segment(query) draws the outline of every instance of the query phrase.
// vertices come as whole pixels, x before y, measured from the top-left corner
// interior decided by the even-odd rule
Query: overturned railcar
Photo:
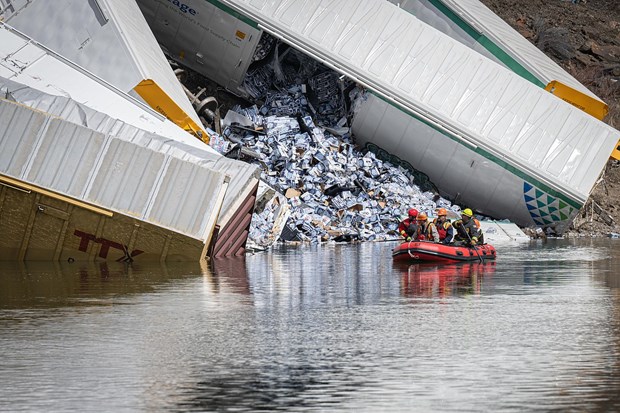
[[[0,3],[0,20],[69,60],[146,104],[169,119],[187,132],[208,142],[207,133],[151,32],[135,1],[114,0],[73,1],[69,0],[12,0]]]
[[[259,171],[256,166],[223,157],[152,109],[5,24],[0,23],[0,92],[5,99],[0,99],[0,234],[0,260],[197,261],[207,257],[243,254],[258,184]]]
[[[371,144],[398,156],[429,176],[445,197],[490,216],[509,219],[522,226],[551,227],[561,233],[585,202],[618,140],[619,132],[424,22],[411,13],[385,0],[304,2],[300,0],[258,1],[248,0],[204,1],[138,0],[139,5],[158,40],[171,56],[236,93],[244,94],[243,80],[261,35],[268,33],[367,88],[370,96],[359,107],[353,118],[352,131],[359,145]]]

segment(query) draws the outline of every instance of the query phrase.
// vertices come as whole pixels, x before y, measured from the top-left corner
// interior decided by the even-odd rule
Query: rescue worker
[[[439,242],[439,235],[434,223],[429,221],[427,216],[424,212],[418,213],[417,219],[419,228],[418,232],[418,236],[413,241],[426,241]]]
[[[455,244],[473,246],[484,243],[483,235],[481,230],[479,221],[474,218],[473,212],[470,208],[466,208],[461,213],[461,219],[456,221],[452,224],[456,230],[456,233],[454,237]]]
[[[439,208],[437,211],[437,218],[432,222],[434,223],[439,235],[439,241],[444,244],[450,244],[453,240],[454,234],[454,230],[452,225],[447,218],[447,210],[444,208]]]
[[[417,236],[418,228],[417,218],[418,214],[418,210],[413,208],[408,210],[408,217],[399,223],[398,230],[399,234],[407,241],[411,241],[413,239]]]

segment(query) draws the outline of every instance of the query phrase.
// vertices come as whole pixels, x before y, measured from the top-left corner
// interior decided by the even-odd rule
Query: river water
[[[236,259],[218,260],[211,266],[195,264],[144,265],[59,263],[0,263],[0,411],[275,411],[459,411],[620,411],[620,262],[620,240],[552,240],[519,245],[498,245],[497,263],[433,266],[395,266],[390,255],[394,242],[284,248]]]

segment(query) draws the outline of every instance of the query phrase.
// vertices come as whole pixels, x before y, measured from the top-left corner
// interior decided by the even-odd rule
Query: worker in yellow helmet
[[[466,208],[461,213],[461,219],[456,221],[452,224],[456,230],[456,233],[454,239],[455,244],[475,246],[475,245],[484,243],[482,231],[481,230],[479,221],[474,216],[473,212],[470,208]]]

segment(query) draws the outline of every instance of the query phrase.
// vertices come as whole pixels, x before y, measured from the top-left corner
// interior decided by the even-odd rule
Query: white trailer
[[[403,9],[413,14],[421,20],[474,50],[503,65],[518,75],[601,120],[608,114],[608,105],[500,18],[478,0],[388,0]]]

